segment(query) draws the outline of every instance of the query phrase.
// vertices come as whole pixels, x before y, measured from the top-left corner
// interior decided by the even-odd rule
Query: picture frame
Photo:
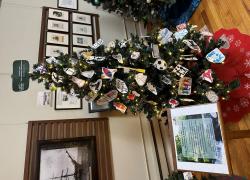
[[[74,95],[68,94],[67,93],[67,92],[61,90],[61,88],[58,88],[55,93],[55,110],[73,110],[82,109],[82,99],[80,99]]]
[[[42,140],[38,141],[38,151],[37,172],[36,179],[64,179],[62,178],[69,179],[86,179],[98,180],[98,164],[97,160],[96,139],[94,136],[87,136],[89,137],[71,138],[67,139],[51,140]]]
[[[61,20],[68,21],[69,19],[69,12],[67,11],[65,11],[57,9],[49,8],[48,13],[48,18],[56,19]]]
[[[101,105],[97,105],[95,101],[91,101],[93,102],[89,102],[88,105],[89,109],[89,113],[103,112],[111,109],[111,103],[109,103],[99,106]]]
[[[91,25],[79,24],[75,24],[74,22],[73,27],[73,34],[89,35],[92,35],[92,27]]]
[[[86,14],[74,13],[72,13],[72,22],[74,22],[86,24],[91,24],[91,16]]]
[[[46,45],[46,54],[45,52],[46,57],[56,57],[60,56],[60,53],[67,54],[69,54],[69,48],[66,46],[62,46],[50,45]]]
[[[92,45],[93,43],[93,38],[88,36],[77,35],[73,35],[73,45],[75,46],[79,46],[88,47]]]
[[[172,150],[175,170],[188,171],[203,172],[223,174],[229,174],[230,172],[228,157],[228,150],[226,145],[224,136],[223,131],[223,126],[218,106],[215,102],[211,104],[207,104],[190,106],[182,107],[178,108],[168,109],[168,122],[171,136],[172,144]]]
[[[78,10],[78,0],[57,0],[57,4],[58,8],[70,9],[74,10]]]
[[[64,45],[68,45],[69,43],[69,35],[67,34],[57,33],[51,32],[47,32],[47,43],[57,44]]]
[[[57,31],[68,32],[69,30],[69,24],[68,22],[60,21],[56,20],[48,19],[48,24],[47,26],[48,30]]]

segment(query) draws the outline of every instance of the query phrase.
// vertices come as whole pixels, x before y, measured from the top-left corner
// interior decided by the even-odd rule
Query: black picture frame
[[[52,179],[59,179],[63,177],[82,176],[86,176],[91,177],[90,179],[94,180],[98,180],[98,168],[96,140],[96,136],[87,136],[89,137],[70,138],[66,139],[48,140],[42,140],[38,141],[37,146],[38,153],[37,154],[36,175],[36,179],[40,180],[41,173],[43,173],[42,169],[46,163],[49,157],[50,158],[50,162],[56,162],[56,160],[59,160],[58,156],[54,156],[53,153],[61,153],[60,158],[68,159],[68,163],[63,165],[68,167],[69,163],[74,166],[74,169],[78,169],[78,171],[74,171],[74,173],[70,172],[70,170],[66,169],[62,169],[60,174],[53,174]],[[69,148],[77,149],[77,154],[71,154]],[[54,167],[52,163],[52,167],[48,168],[50,170],[54,170],[58,167]],[[48,169],[44,171],[49,175]],[[77,156],[77,159],[74,159],[73,156]],[[78,162],[81,160],[82,164]],[[87,152],[86,156],[83,155]],[[42,164],[43,162],[43,166],[41,166]],[[60,167],[62,167],[60,163]],[[47,159],[41,159],[46,158]]]
[[[79,6],[79,4],[78,0],[72,0],[76,3],[76,7],[74,8],[67,6],[69,7],[65,6],[61,6],[60,2],[64,0],[57,0],[57,7],[59,8],[73,10],[78,10]]]
[[[97,102],[93,101],[88,103],[89,113],[93,113],[102,112],[106,111],[111,110],[111,103],[107,103],[107,104],[101,106],[96,104],[96,103]]]
[[[64,105],[66,107],[63,107],[63,105],[60,107],[58,105],[58,98],[57,100],[58,96],[58,92],[60,92],[64,94],[66,96],[70,96],[70,95],[63,91],[62,92],[60,88],[58,88],[55,92],[55,99],[54,104],[55,110],[78,110],[83,109],[83,104],[82,99],[79,99],[80,103],[79,101],[79,106],[77,107],[78,106],[74,107],[67,107],[67,105]],[[64,97],[59,97],[62,98]]]

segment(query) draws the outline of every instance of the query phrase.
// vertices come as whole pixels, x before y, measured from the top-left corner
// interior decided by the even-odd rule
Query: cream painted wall
[[[40,120],[63,119],[77,118],[98,117],[98,114],[88,114],[87,103],[84,103],[83,110],[65,111],[55,111],[52,107],[42,108],[36,106],[36,96],[38,91],[43,90],[43,86],[39,85],[35,82],[31,82],[29,90],[24,92],[18,93],[13,92],[11,86],[11,82],[12,64],[14,60],[23,59],[28,59],[31,65],[37,62],[38,55],[42,6],[56,7],[57,0],[3,0],[0,10],[0,116],[0,180],[23,180],[23,175],[25,154],[27,130],[27,122],[31,120]],[[110,126],[113,156],[114,174],[116,180],[148,180],[148,173],[146,163],[145,152],[141,130],[141,125],[138,117],[132,116],[121,116],[120,114],[110,117]],[[93,12],[100,15],[100,19],[101,37],[106,43],[116,38],[123,39],[125,34],[123,27],[122,19],[114,15],[98,10],[94,7],[86,3],[82,0],[79,0],[80,11]]]

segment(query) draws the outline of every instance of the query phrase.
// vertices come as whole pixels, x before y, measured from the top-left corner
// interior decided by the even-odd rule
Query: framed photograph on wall
[[[97,158],[96,143],[95,137],[90,136],[88,137],[84,137],[68,139],[52,140],[44,140],[38,141],[38,155],[39,155],[37,167],[38,171],[36,180],[37,179],[43,180],[48,179],[66,179],[70,180],[71,179],[84,179],[98,180]]]
[[[60,53],[67,54],[69,54],[69,50],[68,47],[63,46],[47,45],[46,46],[46,57],[52,57],[50,56],[56,57],[60,56]]]
[[[69,43],[69,38],[67,34],[63,34],[59,33],[48,32],[47,35],[47,43],[58,44],[64,45],[68,45]]]
[[[72,13],[72,21],[75,22],[87,24],[91,24],[91,16],[86,14],[74,13]]]
[[[53,20],[49,19],[48,22],[48,30],[60,31],[67,32],[69,31],[69,24],[68,22]]]
[[[92,45],[93,44],[93,40],[92,37],[86,36],[77,35],[73,35],[73,45],[78,46],[83,46],[87,47]]]
[[[68,94],[65,92],[60,90],[62,89],[58,88],[55,93],[55,110],[69,110],[78,109],[82,109],[82,99],[80,99],[74,95]]]
[[[69,19],[69,13],[68,11],[64,11],[56,9],[54,9],[50,8],[48,14],[48,18],[63,20],[68,21]]]
[[[106,111],[111,109],[111,104],[109,103],[105,104],[100,106],[101,105],[97,105],[95,101],[91,101],[93,102],[88,103],[89,109],[89,113],[93,113]]]
[[[225,174],[229,174],[229,167],[227,157],[227,148],[222,130],[222,122],[218,108],[217,104],[209,104],[190,106],[171,109],[168,110],[168,116],[169,126],[172,137],[173,145],[172,144],[173,149],[174,165],[176,170],[191,171],[205,172],[214,173]]]
[[[79,34],[88,35],[92,35],[92,26],[90,25],[77,24],[73,24],[73,34]]]
[[[58,8],[63,8],[67,9],[78,10],[78,0],[57,0],[58,6]]]

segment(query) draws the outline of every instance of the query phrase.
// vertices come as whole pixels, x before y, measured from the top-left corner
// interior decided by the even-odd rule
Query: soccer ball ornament
[[[167,68],[167,64],[164,60],[160,59],[157,59],[154,63],[154,67],[158,69],[159,70],[166,70]]]

